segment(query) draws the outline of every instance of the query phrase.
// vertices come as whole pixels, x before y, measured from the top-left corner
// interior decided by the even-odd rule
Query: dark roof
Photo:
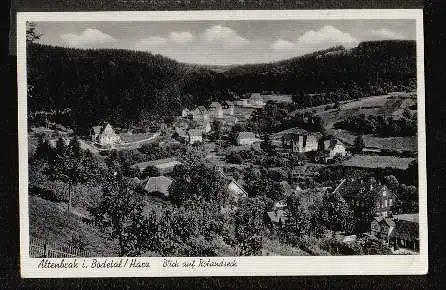
[[[287,221],[288,219],[286,212],[283,210],[276,210],[278,211],[273,211],[267,212],[268,217],[270,218],[271,222],[276,223],[283,223]]]
[[[378,223],[385,222],[388,226],[392,227],[395,227],[395,223],[392,218],[380,216],[376,216],[375,218],[374,216],[374,221],[375,219]]]
[[[350,197],[360,197],[366,194],[368,195],[380,193],[384,188],[390,191],[385,185],[380,184],[376,182],[364,181],[361,182],[361,179],[357,179],[345,178],[341,182],[336,188],[333,193],[339,192],[343,197],[349,196]]]
[[[397,219],[395,228],[391,233],[389,237],[392,238],[402,239],[408,241],[413,241],[419,239],[419,223],[415,222],[408,221],[402,220],[398,220]]]
[[[173,181],[171,178],[164,176],[159,176],[157,177],[150,177],[146,182],[144,188],[148,193],[157,192],[161,193],[165,196],[169,196],[169,188]]]
[[[147,162],[143,162],[137,163],[131,166],[132,168],[136,168],[140,170],[141,171],[150,166],[158,166],[164,164],[168,164],[170,163],[175,164],[175,165],[180,163],[175,156],[170,158],[167,158],[149,161]]]
[[[340,140],[335,138],[331,138],[331,139],[324,140],[324,150],[333,150],[336,145],[341,145],[345,146]],[[328,143],[327,141],[329,141],[328,147],[327,145],[326,147],[327,142]]]

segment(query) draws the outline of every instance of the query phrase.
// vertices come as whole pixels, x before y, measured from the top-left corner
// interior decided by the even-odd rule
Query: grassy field
[[[417,152],[417,136],[397,137],[381,137],[374,135],[369,134],[367,135],[363,135],[364,142],[366,147],[373,147],[387,150],[406,151]],[[346,144],[353,145],[354,141],[357,136],[349,131],[345,130],[337,129],[338,130],[332,129],[326,131],[331,134]]]
[[[384,168],[388,167],[405,170],[409,165],[415,158],[402,158],[391,156],[379,156],[359,155],[355,155],[342,163],[345,166],[351,167],[370,168]]]
[[[111,256],[116,255],[117,245],[101,237],[98,229],[91,225],[82,222],[78,216],[66,213],[66,203],[56,203],[34,196],[29,196],[29,213],[30,235],[37,238],[46,240],[51,243],[58,244],[63,244],[71,240],[73,235],[78,234],[83,237],[88,243],[86,250],[94,256]]]

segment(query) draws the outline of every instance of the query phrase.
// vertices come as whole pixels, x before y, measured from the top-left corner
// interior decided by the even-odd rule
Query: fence
[[[47,242],[47,241],[35,238],[30,238],[29,251],[30,257],[35,258],[61,258],[84,257],[89,257],[92,255],[87,251],[81,250],[77,248],[67,244],[63,245],[55,245]]]

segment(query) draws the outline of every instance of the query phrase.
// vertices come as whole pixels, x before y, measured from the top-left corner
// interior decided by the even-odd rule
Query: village
[[[398,202],[398,187],[391,188],[383,177],[343,176],[329,181],[323,174],[324,169],[340,168],[344,170],[368,172],[378,169],[366,162],[363,166],[354,165],[351,158],[379,158],[384,161],[388,158],[400,158],[405,165],[400,163],[392,169],[392,165],[381,165],[379,169],[400,172],[406,171],[414,159],[381,155],[379,150],[363,145],[358,148],[357,142],[349,143],[325,132],[311,131],[300,128],[293,128],[270,134],[260,134],[246,129],[250,119],[257,111],[278,102],[261,93],[253,93],[248,97],[231,101],[213,102],[209,105],[183,109],[173,122],[160,124],[160,129],[154,132],[134,133],[114,128],[112,124],[107,122],[92,127],[88,137],[78,139],[81,148],[101,158],[113,151],[138,150],[154,148],[172,148],[181,147],[192,148],[202,153],[208,166],[216,169],[225,183],[225,190],[231,201],[231,206],[221,205],[222,212],[229,212],[238,206],[242,199],[252,196],[250,189],[254,186],[245,177],[247,172],[266,171],[269,178],[279,185],[281,193],[270,208],[263,213],[265,221],[273,231],[280,231],[289,221],[287,202],[288,197],[298,194],[311,195],[313,191],[328,196],[340,195],[348,205],[353,219],[358,221],[356,227],[347,232],[339,231],[333,233],[332,237],[342,244],[355,243],[357,239],[366,237],[388,246],[395,253],[415,253],[419,250],[418,231],[418,214],[414,212],[393,212],[394,207]],[[146,196],[148,203],[168,203],[170,198],[170,189],[175,180],[172,174],[177,166],[181,165],[183,161],[174,154],[167,154],[160,158],[131,164],[133,179],[140,189],[140,193]],[[50,134],[44,135],[50,146],[56,147],[58,140],[63,140],[67,146],[74,135],[70,130],[59,126],[54,129],[46,129]],[[33,132],[46,132],[42,130]]]

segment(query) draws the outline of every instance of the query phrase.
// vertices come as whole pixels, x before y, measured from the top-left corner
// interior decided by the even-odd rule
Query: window
[[[387,207],[388,206],[387,201],[388,200],[384,200],[384,207]]]
[[[357,200],[356,202],[356,206],[359,206],[360,202]]]
[[[387,212],[385,210],[383,213],[382,211],[382,216],[385,217],[387,217]]]
[[[393,200],[391,199],[387,200],[389,201],[389,206],[393,206],[392,205]]]
[[[387,191],[385,190],[383,190],[382,194],[384,197],[387,196]]]

